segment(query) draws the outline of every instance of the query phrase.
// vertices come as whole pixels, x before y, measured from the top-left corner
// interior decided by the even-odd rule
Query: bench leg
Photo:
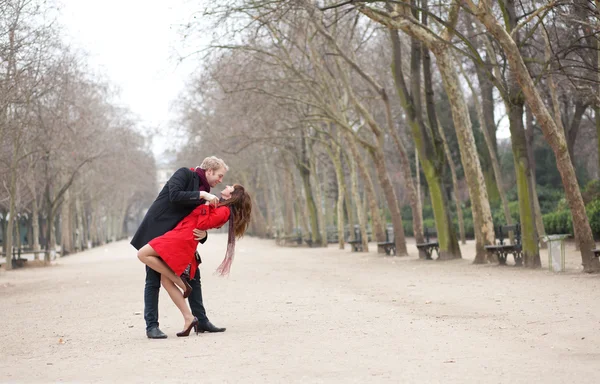
[[[516,252],[513,254],[515,262],[515,266],[522,266],[523,264],[523,253],[521,252]]]
[[[419,250],[419,257],[420,259],[429,260],[433,260],[431,256],[431,250],[428,248],[422,248],[420,249]]]
[[[352,244],[353,252],[362,252],[363,248],[362,249],[362,244]]]
[[[506,265],[507,254],[503,252],[497,252],[497,254],[498,260],[500,265]]]

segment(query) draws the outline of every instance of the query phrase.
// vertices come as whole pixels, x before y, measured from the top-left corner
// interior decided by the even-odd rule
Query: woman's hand
[[[206,231],[195,228],[196,229],[193,229],[194,238],[196,241],[200,241],[206,237],[207,236],[207,232]]]
[[[200,198],[206,200],[206,204],[208,205],[212,205],[215,207],[217,207],[219,202],[219,198],[217,196],[210,193],[204,191],[200,191]]]

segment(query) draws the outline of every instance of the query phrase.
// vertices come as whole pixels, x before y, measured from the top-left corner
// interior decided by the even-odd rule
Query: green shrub
[[[586,211],[590,224],[593,233],[596,238],[600,238],[600,198],[599,198],[589,203],[586,207]]]
[[[600,180],[593,180],[586,184],[585,188],[582,191],[582,195],[583,199],[586,204],[592,203],[596,200],[600,200]]]
[[[546,233],[547,234],[573,234],[572,220],[570,211],[566,210],[554,212],[543,215],[543,221]]]

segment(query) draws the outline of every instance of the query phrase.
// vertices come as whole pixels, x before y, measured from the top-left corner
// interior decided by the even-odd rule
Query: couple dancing
[[[213,156],[205,158],[201,165],[195,168],[180,168],[171,176],[146,214],[131,243],[138,251],[138,257],[146,266],[145,305],[144,316],[146,323],[146,333],[149,338],[164,338],[168,337],[158,328],[158,300],[161,283],[184,317],[184,329],[176,336],[188,336],[192,328],[197,332],[222,332],[226,329],[215,327],[207,318],[203,304],[198,264],[202,263],[196,249],[198,242],[203,243],[207,240],[207,230],[220,227],[229,221],[228,243],[225,258],[217,270],[222,275],[228,274],[234,254],[235,240],[243,235],[250,222],[251,199],[242,185],[227,186],[221,193],[221,199],[210,193],[210,189],[221,183],[228,167],[222,160]],[[190,307],[184,302],[187,297]]]

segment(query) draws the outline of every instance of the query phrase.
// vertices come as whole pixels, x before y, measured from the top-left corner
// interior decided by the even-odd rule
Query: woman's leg
[[[141,248],[138,252],[138,258],[145,264],[168,279],[183,290],[186,291],[186,286],[181,278],[174,273],[171,269],[160,257],[156,252],[150,245],[146,244],[145,246]]]
[[[184,330],[191,324],[194,319],[194,317],[185,300],[182,293],[172,281],[163,275],[161,278],[161,283],[177,307],[181,312],[184,318]]]

